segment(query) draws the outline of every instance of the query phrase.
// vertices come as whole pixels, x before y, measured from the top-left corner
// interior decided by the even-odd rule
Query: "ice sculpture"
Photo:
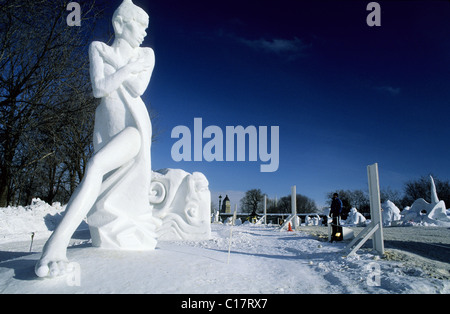
[[[152,129],[147,109],[140,96],[144,93],[149,83],[155,63],[153,49],[140,47],[146,35],[149,19],[145,11],[133,4],[131,0],[125,0],[113,14],[113,25],[115,33],[115,40],[111,46],[98,42],[93,42],[89,49],[91,81],[95,98],[101,98],[101,102],[96,111],[94,134],[94,154],[88,163],[84,178],[68,203],[65,216],[44,247],[42,256],[34,270],[39,277],[55,276],[65,272],[67,266],[66,249],[72,234],[87,214],[93,245],[106,248],[135,249],[154,249],[156,245],[156,223],[151,211],[148,192],[151,180],[151,163],[150,152]]]
[[[191,174],[179,169],[164,169],[157,172],[153,172],[150,194],[150,201],[153,206],[153,213],[155,217],[161,219],[162,223],[157,231],[159,240],[202,240],[209,239],[211,234],[210,209],[211,199],[210,192],[208,188],[209,183],[205,176],[199,172],[195,172]]]

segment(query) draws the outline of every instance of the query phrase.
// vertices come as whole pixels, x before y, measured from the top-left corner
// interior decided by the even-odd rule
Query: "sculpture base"
[[[95,210],[97,211],[88,217],[88,222],[93,246],[108,249],[133,250],[151,250],[155,249],[157,243],[155,231],[155,221],[151,213],[134,218],[123,215],[119,215],[103,210]]]
[[[128,207],[142,202],[127,200],[123,198],[130,198],[123,195],[119,197],[114,192],[108,197],[103,198],[95,204],[88,216],[88,222],[93,246],[108,249],[133,250],[154,250],[158,240],[189,240],[198,241],[210,239],[211,233],[211,217],[210,210],[211,198],[206,177],[197,171],[191,174],[179,169],[165,169],[152,173],[149,195],[149,202],[147,206],[140,204],[140,210]]]

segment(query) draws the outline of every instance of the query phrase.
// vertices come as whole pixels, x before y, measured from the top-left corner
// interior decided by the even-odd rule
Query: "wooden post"
[[[372,236],[373,249],[381,255],[384,255],[384,246],[382,222],[381,212],[380,191],[379,187],[378,164],[376,163],[367,167],[370,203],[371,223],[364,229],[350,243],[344,250],[346,251],[351,250],[348,256],[353,254]],[[352,249],[352,248],[359,240],[359,243]]]
[[[264,195],[264,223],[266,226],[267,222],[267,195]]]
[[[368,177],[369,191],[370,203],[371,219],[374,225],[378,225],[378,230],[376,230],[372,237],[373,243],[373,249],[381,255],[385,254],[384,253],[384,244],[383,237],[382,218],[381,211],[380,192],[379,185],[378,164],[376,163],[367,167]]]

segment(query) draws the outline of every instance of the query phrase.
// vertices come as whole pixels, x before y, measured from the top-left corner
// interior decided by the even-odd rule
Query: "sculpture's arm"
[[[90,71],[91,81],[93,89],[94,97],[101,98],[110,94],[121,86],[128,79],[136,74],[138,74],[143,71],[144,67],[142,62],[136,61],[131,62],[119,68],[114,63],[114,59],[106,60],[107,57],[101,52],[102,48],[102,43],[98,42],[93,42],[90,46],[89,52],[90,62]],[[105,61],[117,69],[114,73],[105,76],[104,69]]]
[[[132,76],[124,82],[124,86],[125,86],[132,97],[138,97],[143,95],[150,81],[152,73],[154,68],[155,62],[155,58],[153,50],[150,48],[142,48],[146,50],[144,50],[144,54],[143,58],[138,62],[142,62],[142,71]]]

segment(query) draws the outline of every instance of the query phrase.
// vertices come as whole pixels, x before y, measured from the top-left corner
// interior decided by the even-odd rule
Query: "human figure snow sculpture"
[[[140,47],[146,35],[149,19],[145,11],[133,4],[131,0],[125,0],[113,14],[115,37],[112,47],[100,42],[93,42],[89,49],[91,81],[95,97],[103,99],[96,111],[94,134],[94,154],[87,166],[85,176],[67,205],[65,216],[45,245],[42,255],[35,268],[36,274],[40,277],[53,277],[67,272],[69,265],[66,255],[67,246],[73,233],[83,219],[87,215],[93,246],[111,249],[140,250],[153,250],[157,243],[157,238],[203,240],[210,237],[210,192],[208,188],[208,182],[203,174],[196,172],[189,174],[181,170],[168,170],[158,173],[152,185],[151,158],[150,154],[152,130],[151,122],[145,105],[141,98],[150,81],[155,62],[153,49]]]
[[[65,217],[44,246],[43,253],[35,268],[36,274],[41,277],[56,276],[65,272],[68,264],[66,253],[67,246],[72,235],[82,220],[87,214],[93,245],[106,248],[135,249],[150,250],[156,247],[156,219],[153,218],[148,194],[151,181],[151,161],[150,154],[152,127],[146,107],[140,96],[144,93],[149,83],[155,62],[153,49],[140,47],[146,35],[149,19],[145,11],[133,4],[131,0],[124,0],[113,15],[113,25],[115,33],[115,39],[111,47],[101,42],[93,42],[89,49],[91,81],[95,97],[102,99],[96,111],[94,134],[94,155],[88,163],[84,178],[67,205]]]

